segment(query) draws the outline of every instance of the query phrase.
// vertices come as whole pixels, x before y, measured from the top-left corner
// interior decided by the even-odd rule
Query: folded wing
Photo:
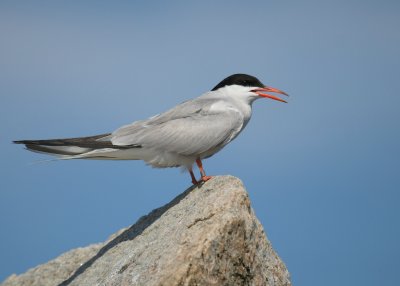
[[[211,100],[207,102],[186,102],[163,114],[144,121],[138,121],[119,129],[112,133],[111,138],[112,145],[122,146],[129,145],[139,145],[145,148],[150,148],[173,153],[190,156],[196,156],[207,152],[214,149],[222,147],[232,140],[242,128],[243,123],[243,119],[235,110],[227,109],[223,111],[213,112],[212,105],[216,102]]]

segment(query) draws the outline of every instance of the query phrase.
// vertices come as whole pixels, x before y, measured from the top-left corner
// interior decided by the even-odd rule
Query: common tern
[[[202,159],[209,158],[238,136],[250,120],[252,112],[252,103],[258,98],[268,98],[283,102],[287,101],[269,93],[287,94],[281,90],[264,85],[256,77],[244,74],[234,74],[224,79],[211,90],[196,98],[184,102],[165,112],[144,120],[140,120],[121,127],[110,133],[87,137],[41,140],[27,140],[13,141],[18,144],[25,144],[26,148],[31,151],[53,155],[61,159],[98,159],[121,160],[142,160],[153,167],[159,168],[174,167],[182,167],[189,172],[193,185],[209,180],[212,176],[207,176],[202,165]],[[192,168],[196,162],[202,178],[197,181]]]

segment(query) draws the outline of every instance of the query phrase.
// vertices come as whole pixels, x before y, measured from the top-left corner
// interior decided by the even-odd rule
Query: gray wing
[[[191,101],[185,102],[170,110],[164,113],[146,120],[138,121],[123,127],[113,132],[111,140],[114,145],[128,145],[137,144],[143,147],[160,149],[168,152],[172,152],[184,155],[200,154],[214,148],[221,147],[228,143],[241,129],[243,125],[243,119],[238,112],[232,109],[213,111],[211,106],[219,101],[212,99],[203,99],[199,98]]]

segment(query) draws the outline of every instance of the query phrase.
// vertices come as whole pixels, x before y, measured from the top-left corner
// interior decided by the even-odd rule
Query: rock
[[[1,286],[21,285],[25,286],[70,285],[274,285],[291,285],[288,271],[273,249],[251,207],[248,195],[239,179],[229,176],[216,177],[200,186],[190,188],[166,205],[153,211],[140,219],[133,225],[116,233],[106,242],[70,251],[47,263],[36,267],[19,276],[13,275],[3,282]]]

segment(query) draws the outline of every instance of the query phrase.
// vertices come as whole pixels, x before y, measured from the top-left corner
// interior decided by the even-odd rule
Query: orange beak
[[[290,96],[288,94],[278,89],[271,87],[265,86],[264,88],[260,88],[254,89],[251,91],[257,94],[261,97],[269,98],[275,100],[287,103],[286,101],[276,96],[261,92],[269,92],[278,93],[286,96]]]

